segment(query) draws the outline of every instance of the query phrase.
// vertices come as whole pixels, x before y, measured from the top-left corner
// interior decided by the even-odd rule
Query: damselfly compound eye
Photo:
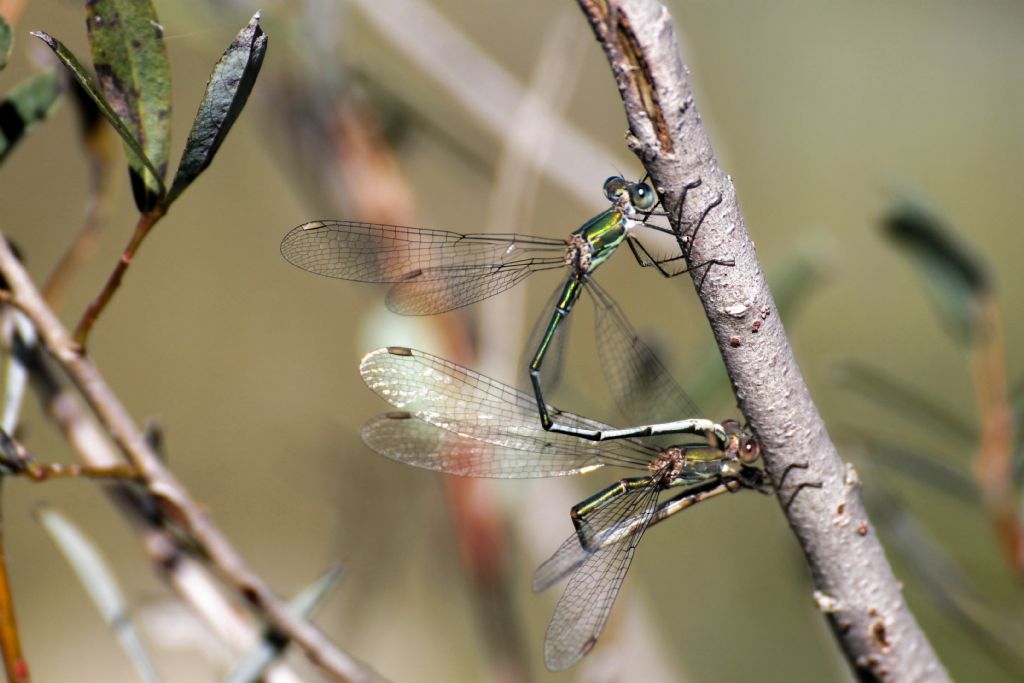
[[[760,448],[759,443],[754,437],[747,437],[742,440],[738,457],[745,463],[752,463],[758,460],[760,456]]]
[[[645,183],[636,183],[630,187],[630,198],[634,207],[640,210],[645,211],[650,209],[654,206],[655,200],[655,194],[652,188]]]
[[[620,192],[624,190],[630,184],[622,176],[611,176],[604,182],[604,192],[607,199],[614,201]]]

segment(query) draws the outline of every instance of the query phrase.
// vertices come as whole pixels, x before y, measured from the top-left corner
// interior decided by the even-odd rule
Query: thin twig
[[[247,612],[238,608],[225,594],[225,587],[178,537],[169,530],[147,502],[134,494],[125,481],[109,483],[103,488],[138,533],[149,560],[160,576],[233,652],[240,655],[251,650],[263,637],[263,627]],[[80,459],[88,466],[98,471],[124,465],[109,441],[75,395],[62,385],[42,360],[41,351],[33,345],[20,349],[16,345],[7,351],[27,365],[44,409],[55,422]],[[265,679],[270,683],[296,683],[302,679],[283,662],[277,662],[266,672]]]
[[[2,653],[7,680],[11,683],[30,683],[30,671],[22,653],[19,634],[15,620],[14,605],[6,563],[6,557],[2,527],[0,527],[0,649]],[[3,477],[0,477],[0,487],[3,483]]]
[[[684,236],[710,205],[721,201],[706,217],[690,248],[690,265],[731,258],[736,265],[696,268],[694,279],[743,412],[762,445],[762,452],[787,518],[803,549],[814,580],[816,605],[827,617],[851,666],[860,680],[911,681],[945,681],[949,678],[909,609],[863,506],[858,477],[839,457],[800,373],[743,221],[732,182],[720,168],[701,123],[667,10],[654,0],[578,0],[608,58],[624,102],[630,129],[629,144],[650,173],[666,207],[677,207],[686,183],[700,179],[701,185],[690,192],[680,214]]]
[[[999,309],[997,296],[990,292],[979,300],[978,321],[971,348],[971,373],[981,425],[980,436],[974,463],[974,472],[998,540],[1010,567],[1019,575],[1024,573],[1024,527],[1019,514],[1017,497],[1014,487],[1014,445],[1016,441],[1016,427],[1008,386],[1002,318]]]
[[[89,333],[96,321],[119,287],[124,275],[129,267],[142,243],[151,230],[165,213],[161,205],[151,211],[141,214],[128,244],[123,251],[117,263],[97,297],[92,301],[83,314],[74,332],[74,340],[79,350],[84,350]]]
[[[91,361],[80,353],[77,345],[42,299],[27,273],[12,253],[5,239],[0,238],[0,269],[10,286],[12,304],[24,312],[37,328],[41,342],[69,376],[118,447],[144,480],[150,493],[163,507],[168,518],[177,520],[203,550],[222,577],[279,632],[296,643],[312,661],[338,681],[369,681],[377,679],[375,675],[335,646],[315,627],[293,613],[244,562],[227,539],[207,516],[202,505],[193,499],[153,451],[132,419]]]

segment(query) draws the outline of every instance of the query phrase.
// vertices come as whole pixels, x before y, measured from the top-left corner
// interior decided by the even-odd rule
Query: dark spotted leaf
[[[50,68],[25,80],[10,91],[0,103],[0,161],[4,160],[15,144],[38,123],[47,117],[56,107],[63,88],[54,68]]]
[[[140,163],[129,163],[136,203],[141,212],[153,207],[164,194],[163,180],[165,175],[170,146],[170,124],[171,92],[169,64],[162,30],[150,0],[94,0],[86,5],[88,35],[98,82],[109,104],[130,131],[157,172]]]
[[[186,144],[184,152],[165,203],[170,204],[210,163],[245,104],[261,68],[267,45],[267,38],[259,25],[260,16],[257,12],[231,43],[215,66]]]
[[[137,164],[145,166],[151,176],[159,179],[160,175],[145,154],[130,130],[111,107],[101,92],[95,80],[76,57],[59,41],[44,32],[32,32],[32,35],[41,39],[54,51],[58,58],[68,69],[73,77],[96,104],[103,115],[112,125],[124,141],[130,166],[134,168]],[[163,193],[162,182],[160,180],[161,194]]]

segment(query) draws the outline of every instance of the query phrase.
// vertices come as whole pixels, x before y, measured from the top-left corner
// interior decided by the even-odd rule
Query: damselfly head
[[[760,445],[756,438],[746,430],[742,426],[737,420],[723,420],[721,425],[726,435],[726,441],[718,446],[723,450],[739,459],[742,463],[749,464],[756,462],[760,456]]]
[[[626,180],[620,176],[611,176],[604,182],[604,192],[607,199],[615,204],[628,215],[632,215],[633,210],[648,211],[655,205],[656,196],[651,186],[644,182],[638,182],[634,183]]]

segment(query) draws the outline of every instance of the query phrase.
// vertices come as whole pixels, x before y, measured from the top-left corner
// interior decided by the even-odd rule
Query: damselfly
[[[676,419],[671,422],[613,431],[579,430],[553,419],[546,407],[541,384],[541,367],[558,331],[596,270],[626,241],[640,266],[653,266],[667,278],[688,271],[688,267],[672,272],[665,265],[686,260],[692,239],[707,213],[722,200],[712,202],[686,236],[643,221],[653,213],[655,198],[652,188],[644,182],[632,183],[616,175],[605,182],[604,193],[612,205],[563,240],[515,234],[473,234],[346,221],[317,220],[296,227],[285,236],[280,247],[284,257],[294,265],[317,274],[342,279],[393,284],[387,296],[387,305],[395,312],[410,315],[434,314],[455,309],[500,293],[534,272],[569,268],[567,279],[553,300],[550,322],[543,328],[528,368],[543,429],[593,440],[666,433],[703,432],[705,423]],[[681,252],[663,259],[654,258],[632,232],[639,226],[674,236]]]
[[[721,439],[714,430],[708,431],[712,444],[690,444],[658,449],[634,439],[595,443],[560,433],[546,432],[536,424],[533,400],[528,394],[452,363],[420,351],[393,347],[368,353],[361,363],[361,375],[371,388],[400,411],[377,416],[363,427],[362,438],[371,448],[392,459],[426,469],[464,476],[519,478],[555,476],[589,472],[607,465],[642,470],[646,475],[621,480],[575,506],[571,515],[576,531],[534,575],[534,590],[542,590],[572,572],[573,576],[555,609],[545,640],[545,662],[551,670],[570,667],[592,648],[608,617],[639,540],[650,525],[710,497],[744,487],[763,489],[766,484],[761,469],[751,466],[759,457],[758,444],[733,421],[723,422]],[[548,406],[550,411],[578,431],[615,432],[610,426]],[[660,492],[683,486],[683,493],[658,506]]]

